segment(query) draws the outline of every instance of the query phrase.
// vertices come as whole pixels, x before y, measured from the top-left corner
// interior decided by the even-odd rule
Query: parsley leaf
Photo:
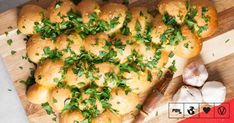
[[[12,39],[8,39],[7,42],[7,43],[10,47],[13,42],[13,40]]]
[[[50,106],[48,102],[47,102],[45,103],[44,103],[41,105],[45,111],[46,111],[48,115],[50,115],[54,113],[51,106]]]

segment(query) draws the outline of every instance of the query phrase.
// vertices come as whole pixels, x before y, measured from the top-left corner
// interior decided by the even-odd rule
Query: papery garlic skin
[[[173,97],[172,102],[173,100],[174,104],[170,105],[171,107],[181,109],[181,103],[186,104],[187,107],[194,107],[192,108],[196,109],[198,108],[198,104],[202,102],[202,95],[200,90],[196,88],[189,86],[182,86],[176,93]],[[187,115],[188,115],[188,111],[183,112]],[[179,105],[177,105],[178,103]]]
[[[186,83],[188,85],[199,87],[200,87],[204,84],[208,77],[208,73],[205,67],[202,63],[198,62],[193,62],[186,66],[186,68],[184,70],[183,75],[182,75],[184,83]]]
[[[189,102],[194,103],[198,103],[202,102],[202,98],[201,91],[198,89],[193,87],[187,86],[182,86],[176,93],[173,97],[173,102],[182,102],[184,103]]]
[[[209,103],[221,103],[225,101],[226,93],[226,88],[223,84],[223,83],[216,81],[209,81],[205,83],[201,90],[203,97],[203,101]]]

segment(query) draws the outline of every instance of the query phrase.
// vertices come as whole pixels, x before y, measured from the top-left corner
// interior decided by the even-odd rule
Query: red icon
[[[230,105],[227,103],[223,103],[222,105],[216,104],[215,107],[215,118],[229,118],[230,116],[230,109],[229,111]]]

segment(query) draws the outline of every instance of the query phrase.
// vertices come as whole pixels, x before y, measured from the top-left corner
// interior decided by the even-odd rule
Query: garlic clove
[[[183,75],[182,75],[184,83],[192,86],[200,87],[204,84],[208,77],[208,73],[205,67],[202,63],[198,62],[193,62],[189,64],[189,66],[188,64],[184,70]]]
[[[201,103],[202,101],[202,96],[200,90],[196,88],[189,86],[182,86],[176,93],[173,97],[173,100],[174,104],[170,105],[172,107],[178,109],[184,109],[181,104],[182,103],[187,105],[184,105],[188,108],[189,107],[193,107],[194,109],[198,109],[198,103]],[[184,111],[183,110],[184,114],[188,115],[189,113],[188,111]]]
[[[223,83],[216,81],[209,81],[205,83],[201,90],[203,97],[204,102],[211,103],[221,103],[225,101],[226,93],[226,88],[223,84]]]
[[[202,96],[200,90],[196,88],[189,86],[182,86],[176,93],[173,97],[173,102],[181,102],[188,103],[186,102],[198,103],[202,102]]]

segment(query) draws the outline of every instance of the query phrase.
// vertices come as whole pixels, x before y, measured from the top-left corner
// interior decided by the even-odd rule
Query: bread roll
[[[54,50],[55,48],[53,41],[49,39],[43,39],[39,36],[41,35],[32,35],[32,36],[28,42],[27,43],[26,49],[27,51],[27,55],[30,60],[35,63],[37,63],[44,57],[45,57],[44,53],[44,49],[46,48],[50,48],[50,50]]]
[[[143,56],[143,62],[146,63],[149,61],[151,61],[155,58],[154,57],[156,51],[155,47],[154,49],[150,43],[149,46],[145,46],[147,45],[143,43],[138,43],[136,46],[135,51],[139,53],[139,54]]]
[[[104,49],[104,45],[105,46],[107,41],[109,41],[108,35],[104,33],[99,33],[95,35],[90,35],[85,38],[84,42],[84,46],[85,50],[97,56],[99,56],[100,52],[106,51],[106,49]]]
[[[97,78],[98,76],[98,80],[95,81],[96,84],[100,87],[109,86],[107,87],[113,88],[117,86],[117,84],[115,80],[115,79],[112,78],[112,74],[117,75],[118,71],[119,70],[115,67],[116,66],[109,63],[105,62],[103,63],[94,65],[96,66],[94,67],[96,67],[98,71],[95,73],[94,74]]]
[[[146,29],[148,23],[149,24],[151,22],[152,18],[152,16],[148,13],[147,8],[143,7],[133,7],[135,8],[131,8],[130,11],[132,15],[132,19],[131,20],[128,24],[129,25],[127,25],[130,30],[130,31],[132,35],[132,36],[136,36],[138,34],[143,34]]]
[[[167,57],[169,57],[169,53],[167,51],[163,50],[161,52],[160,58],[157,64],[157,68],[161,68],[165,66],[168,62],[169,58]]]
[[[100,112],[100,114],[105,110],[102,106],[102,104],[96,97],[95,100],[96,98],[95,102],[91,101],[86,101],[89,100],[91,97],[93,101],[94,97],[88,94],[85,94],[83,91],[81,101],[79,103],[79,107],[82,111],[83,110],[96,107],[98,111],[99,114]],[[90,103],[91,102],[93,103]]]
[[[117,57],[120,61],[120,63],[124,63],[127,59],[128,56],[132,54],[132,51],[135,47],[135,45],[131,43],[133,43],[133,39],[129,36],[121,35],[122,34],[117,34],[112,41],[112,42],[114,45],[113,47],[116,53],[117,53]]]
[[[48,101],[49,105],[52,107],[53,111],[57,112],[61,112],[64,108],[65,104],[65,101],[69,99],[70,97],[71,99],[71,94],[70,90],[62,88],[54,88],[51,93]]]
[[[167,25],[163,22],[162,17],[161,15],[157,15],[153,20],[153,26],[154,24],[153,29],[151,34],[152,38],[152,42],[156,44],[161,44],[161,40],[160,36],[167,30],[171,28],[171,26]]]
[[[122,27],[125,20],[127,10],[126,6],[122,5],[123,4],[113,3],[108,3],[104,5],[101,8],[100,19],[101,19],[109,23],[110,24],[110,28],[111,28],[108,32],[107,30],[107,34],[111,34],[117,31]]]
[[[55,87],[57,85],[58,81],[60,81],[62,78],[62,68],[64,64],[63,61],[53,61],[48,59],[46,60],[41,64],[39,64],[36,70],[34,75],[35,79],[35,80],[37,83],[46,87]]]
[[[93,13],[96,13],[98,16],[100,13],[100,7],[96,0],[83,0],[76,6],[76,10],[80,12],[82,16],[83,22],[84,23],[88,23],[89,21],[89,15]]]
[[[135,109],[136,109],[137,104],[139,104],[139,96],[137,94],[133,93],[129,92],[131,93],[126,94],[123,90],[120,90],[116,89],[118,90],[113,90],[111,93],[111,97],[109,101],[109,102],[112,106],[112,108],[117,110],[118,111],[117,113],[121,115],[125,115],[125,114],[129,113]]]
[[[69,34],[71,35],[67,35],[63,34],[59,36],[56,40],[55,45],[56,48],[63,53],[63,57],[64,59],[71,56],[71,55],[75,53],[75,54],[79,55],[80,53],[81,47],[83,47],[83,41],[80,36],[80,35],[74,32],[74,33]],[[71,52],[68,50],[69,48],[71,51]]]
[[[179,24],[182,24],[184,21],[186,15],[188,11],[186,7],[186,5],[188,1],[189,0],[161,0],[158,5],[158,9],[160,13],[160,14],[165,15],[163,14],[168,14],[170,16],[174,17],[176,22]]]
[[[121,117],[116,114],[114,114],[108,110],[102,113],[102,114],[97,117],[93,119],[92,118],[92,123],[122,123],[122,121]]]
[[[77,111],[69,111],[62,113],[60,116],[60,121],[59,119],[60,123],[75,123],[75,121],[78,122],[80,122],[84,120],[85,119],[82,114],[81,112]]]
[[[175,54],[181,57],[186,58],[191,58],[196,56],[199,55],[202,47],[202,43],[200,39],[194,34],[191,31],[187,26],[182,26],[181,29],[182,35],[185,36],[185,40],[180,41],[180,43],[176,46],[175,50]]]
[[[198,33],[197,34],[202,38],[205,38],[210,36],[214,34],[217,30],[218,26],[217,12],[215,6],[212,1],[208,0],[191,0],[191,7],[196,10],[197,10],[197,13],[194,19],[196,22],[198,26],[203,27],[201,26],[205,26],[208,28],[200,31],[198,28],[194,30]]]
[[[139,94],[141,94],[149,90],[149,89],[155,84],[148,79],[148,77],[151,75],[148,75],[148,72],[144,72],[138,71],[140,72],[136,72],[130,71],[132,72],[126,72],[122,75],[126,78],[126,85],[129,86],[132,91],[133,92]]]
[[[34,30],[35,22],[41,23],[41,21],[43,17],[44,13],[45,15],[45,10],[39,6],[30,4],[24,6],[23,7],[20,11],[19,16],[17,22],[18,29],[24,34],[32,34],[36,32]]]
[[[49,5],[48,10],[49,18],[51,22],[55,23],[59,23],[63,21],[67,21],[68,20],[67,13],[72,10],[74,11],[75,10],[75,6],[72,1],[68,0],[55,0]]]
[[[79,88],[83,88],[84,87],[90,83],[90,80],[87,78],[85,73],[84,73],[80,75],[75,74],[74,69],[78,68],[74,65],[75,66],[73,66],[69,68],[68,68],[67,72],[64,76],[64,82],[70,86],[74,86]]]
[[[45,87],[40,85],[36,83],[36,84],[33,85],[29,87],[29,89],[27,91],[26,96],[29,101],[34,104],[42,104],[47,102],[48,100],[48,99],[50,92],[50,88]]]

